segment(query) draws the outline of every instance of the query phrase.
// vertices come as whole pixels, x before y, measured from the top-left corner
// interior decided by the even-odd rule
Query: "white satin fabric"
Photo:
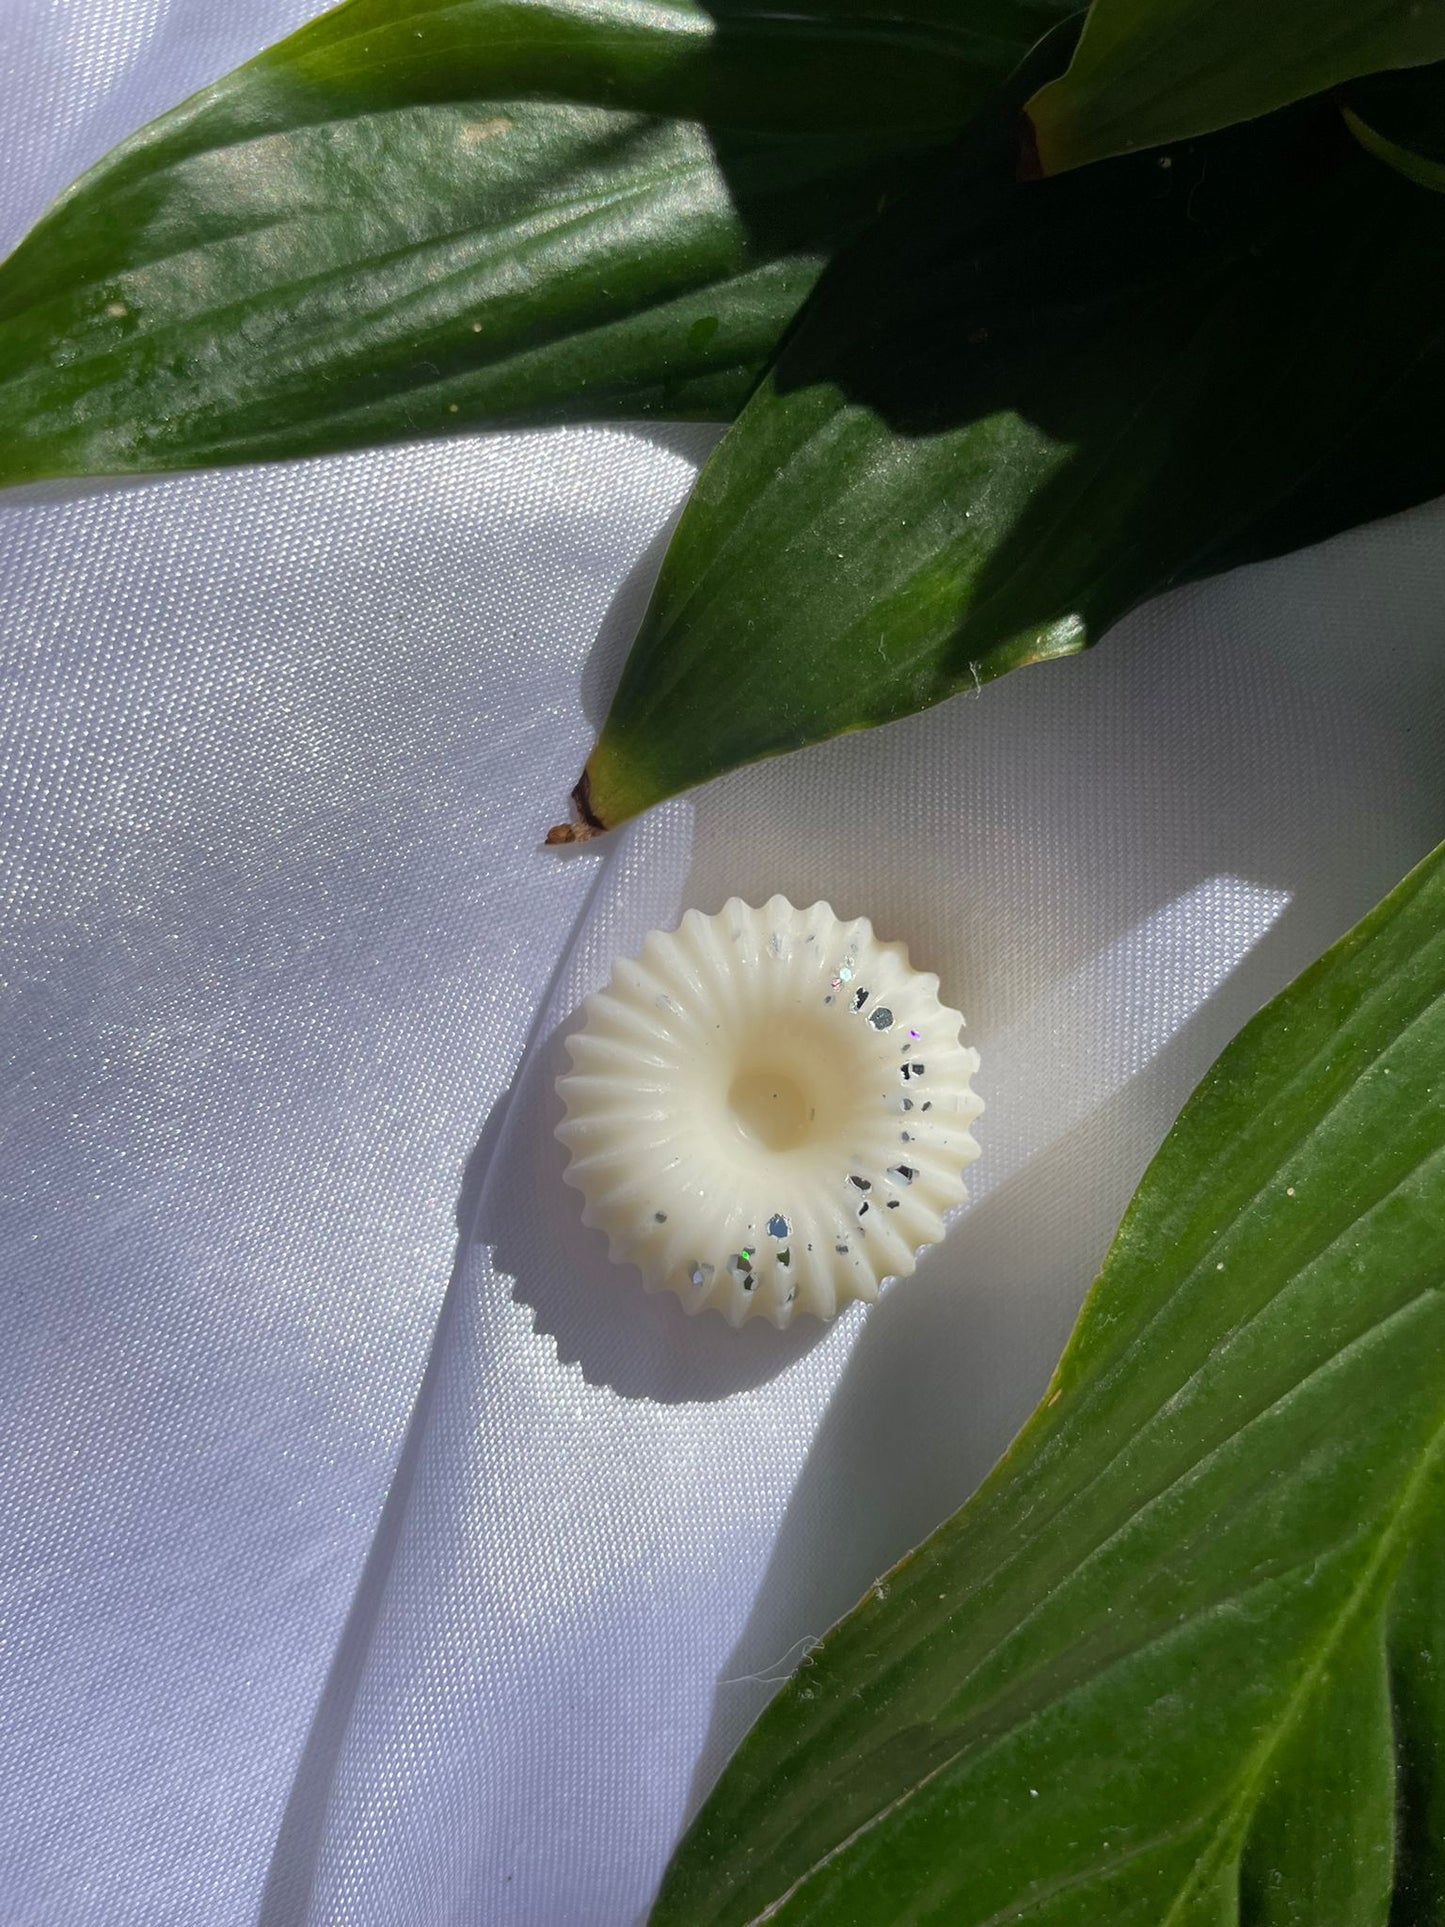
[[[523,433],[137,485],[37,486],[0,497],[0,1186],[0,1919],[15,1926],[627,1927],[641,1915],[681,1824],[777,1681],[868,1582],[970,1492],[1041,1389],[1122,1208],[1183,1097],[1244,1018],[1372,903],[1441,832],[1445,513],[1436,507],[1147,608],[1084,659],[1031,671],[909,722],[741,773],[589,850],[545,852],[708,430]],[[971,1205],[911,1281],[829,1329],[727,1331],[611,1270],[560,1181],[551,1081],[570,1011],[652,924],[774,891],[872,916],[967,1011],[987,1103]],[[299,0],[9,0],[0,25],[0,211],[10,239],[108,142],[298,20]]]

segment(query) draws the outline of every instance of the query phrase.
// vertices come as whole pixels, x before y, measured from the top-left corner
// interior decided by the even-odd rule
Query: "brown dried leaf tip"
[[[575,820],[552,826],[544,839],[545,845],[550,847],[588,841],[603,833],[607,827],[593,811],[590,799],[590,778],[585,770],[571,794]]]

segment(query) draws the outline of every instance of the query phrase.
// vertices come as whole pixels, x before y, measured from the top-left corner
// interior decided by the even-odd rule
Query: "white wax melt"
[[[584,1195],[583,1221],[606,1232],[612,1260],[637,1265],[649,1291],[675,1291],[689,1311],[717,1309],[735,1326],[755,1315],[784,1327],[802,1310],[827,1320],[852,1299],[874,1300],[883,1279],[913,1272],[917,1251],[943,1237],[942,1212],[966,1197],[960,1173],[980,1152],[968,1128],[984,1107],[969,1085],[979,1057],[959,1042],[961,1015],[939,1002],[937,976],[912,970],[905,945],[878,941],[867,918],[842,922],[824,902],[802,911],[776,896],[756,910],[733,898],[716,917],[689,910],[676,932],[651,932],[638,958],[617,963],[608,986],[585,1000],[585,1025],[565,1041],[572,1068],[556,1080],[566,1113],[556,1132],[571,1154],[565,1180]]]

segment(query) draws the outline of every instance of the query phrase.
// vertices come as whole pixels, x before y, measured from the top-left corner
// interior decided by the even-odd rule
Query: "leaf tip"
[[[1016,174],[1020,181],[1035,181],[1066,172],[1091,157],[1082,151],[1071,151],[1068,127],[1068,93],[1063,80],[1054,80],[1039,88],[1025,104],[1020,117]]]
[[[602,834],[611,826],[598,815],[593,807],[589,764],[570,793],[573,812],[572,820],[552,826],[544,838],[544,846],[553,847],[588,841]]]

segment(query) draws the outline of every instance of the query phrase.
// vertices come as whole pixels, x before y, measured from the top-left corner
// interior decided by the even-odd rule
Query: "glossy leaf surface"
[[[653,1915],[654,1927],[718,1927],[745,1922],[892,1927],[906,1921],[965,1927],[1235,1927],[1426,1927],[1445,1907],[1445,948],[1445,865],[1438,851],[1354,932],[1246,1026],[1192,1098],[1143,1180],[1041,1407],[978,1494],[828,1635],[748,1737],[677,1851]]]
[[[0,479],[156,469],[310,452],[453,429],[470,421],[651,414],[730,417],[839,239],[858,230],[911,159],[950,136],[1064,7],[1055,0],[885,0],[881,6],[625,0],[349,0],[133,137],[67,192],[0,270]]]
[[[1439,0],[1247,0],[1093,0],[1077,51],[1065,75],[1045,84],[1026,107],[1040,171],[1050,174],[1115,155],[1166,144],[1251,119],[1364,74],[1440,60],[1445,54],[1445,5]]]
[[[1298,546],[1445,490],[1445,324],[1438,304],[1419,297],[1445,275],[1445,205],[1360,152],[1325,104],[1170,152],[1020,187],[980,154],[896,209],[825,279],[771,373],[707,464],[679,526],[586,777],[585,809],[605,827],[664,797],[753,759],[912,712],[1027,663],[1084,649],[1135,602],[1185,577]]]

